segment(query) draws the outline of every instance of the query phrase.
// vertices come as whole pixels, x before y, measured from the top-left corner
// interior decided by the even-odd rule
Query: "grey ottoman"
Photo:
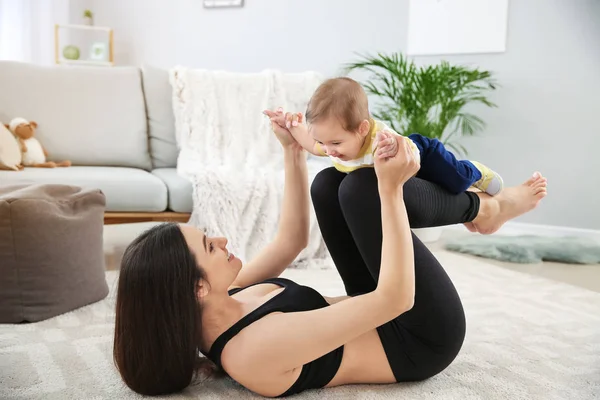
[[[103,218],[105,207],[105,198],[101,190],[83,190],[79,187],[64,185],[23,185],[0,186],[0,323],[36,322],[50,318],[103,299],[108,295],[108,287],[105,278],[103,247]]]

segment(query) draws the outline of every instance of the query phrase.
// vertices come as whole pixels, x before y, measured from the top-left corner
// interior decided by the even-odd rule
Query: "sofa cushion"
[[[38,322],[68,312],[100,300],[107,296],[109,289],[105,279],[103,243],[103,228],[105,196],[97,189],[88,190],[66,185],[1,185],[0,190],[0,277],[0,323]]]
[[[22,183],[46,183],[74,185],[86,188],[98,188],[106,195],[106,211],[117,212],[161,212],[167,210],[167,188],[163,181],[150,173],[140,169],[117,167],[77,167],[48,169],[36,168],[27,168],[22,171],[0,171],[0,180],[1,184]]]
[[[176,168],[162,168],[153,170],[152,173],[154,174],[164,181],[168,189],[168,207],[171,211],[191,213],[193,208],[193,187],[190,181],[178,174]]]
[[[169,74],[167,70],[161,69],[147,65],[142,66],[143,87],[147,111],[150,152],[154,168],[176,167],[178,152],[175,136],[175,125],[172,104],[172,89],[169,79]]]
[[[140,70],[134,67],[82,67],[42,66],[17,62],[1,61],[0,68],[0,120],[7,123],[15,117],[21,117],[38,123],[37,137],[49,152],[49,159],[54,161],[71,160],[74,165],[92,165],[133,167],[151,170],[151,165],[148,144],[145,109]]]

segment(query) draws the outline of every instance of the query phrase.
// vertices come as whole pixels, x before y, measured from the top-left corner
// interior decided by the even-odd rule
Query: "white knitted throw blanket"
[[[176,67],[169,72],[173,91],[173,103],[176,125],[176,137],[179,148],[178,173],[193,182],[193,211],[190,223],[214,235],[226,237],[229,241],[228,248],[243,261],[248,261],[274,237],[278,226],[284,185],[283,156],[280,144],[271,129],[269,120],[261,111],[278,107],[293,111],[304,111],[311,95],[322,80],[319,74],[311,72],[287,74],[272,70],[245,74],[222,71],[213,71]],[[297,257],[293,266],[319,268],[329,264],[329,257],[320,233],[312,206],[309,246]],[[330,165],[327,160],[309,157],[309,184],[319,170]]]

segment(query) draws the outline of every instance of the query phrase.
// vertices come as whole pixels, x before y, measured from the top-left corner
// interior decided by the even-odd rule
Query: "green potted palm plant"
[[[482,104],[488,107],[497,106],[486,97],[491,91],[495,90],[498,86],[491,72],[465,66],[453,65],[445,61],[433,65],[419,66],[400,53],[385,54],[379,52],[375,55],[360,55],[358,60],[344,65],[345,74],[355,71],[368,72],[368,78],[361,82],[367,93],[376,100],[372,110],[373,116],[386,122],[396,131],[403,135],[416,133],[439,140],[459,157],[468,153],[466,148],[460,142],[461,137],[474,135],[485,129],[485,122],[468,108],[475,104]],[[435,240],[442,233],[439,229],[435,231],[421,231],[422,235],[432,235],[427,241]]]

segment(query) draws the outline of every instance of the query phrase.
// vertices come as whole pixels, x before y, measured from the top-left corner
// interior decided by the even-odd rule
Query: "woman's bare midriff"
[[[346,384],[371,383],[394,383],[395,379],[382,345],[378,334],[376,330],[372,330],[351,341],[344,346],[344,352],[341,365],[337,373],[327,387],[336,386]]]

